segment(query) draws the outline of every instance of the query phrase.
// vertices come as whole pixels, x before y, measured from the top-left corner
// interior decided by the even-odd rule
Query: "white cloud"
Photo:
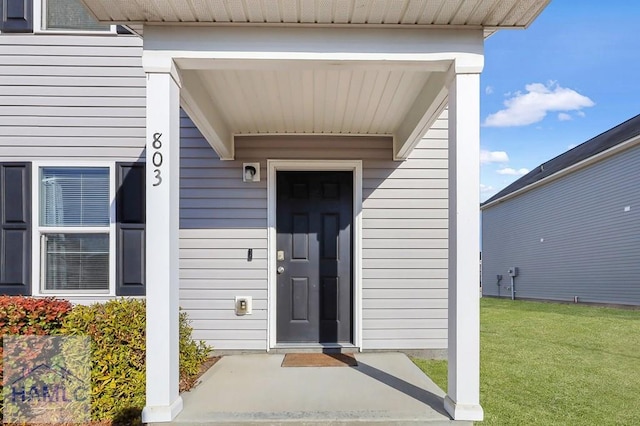
[[[486,95],[490,95],[494,93],[494,88],[491,86],[487,86],[485,89],[485,93]]]
[[[494,188],[492,186],[483,184],[480,184],[480,192],[482,193],[486,193],[493,192],[494,190]]]
[[[576,147],[578,145],[576,144],[571,144],[566,148],[571,149],[572,149]]]
[[[558,120],[561,121],[567,121],[572,120],[572,119],[571,115],[567,113],[562,112],[558,114]]]
[[[525,168],[516,169],[508,167],[495,171],[499,174],[504,175],[509,175],[518,176],[528,174],[529,170]]]
[[[480,150],[480,160],[481,164],[496,163],[505,163],[509,162],[509,157],[505,151],[496,151]]]
[[[569,88],[563,88],[553,81],[547,84],[537,83],[529,84],[525,86],[526,93],[518,92],[513,93],[503,102],[506,108],[488,116],[483,125],[490,127],[501,127],[524,126],[542,121],[549,112],[559,112],[576,111],[596,105],[591,99]]]
[[[581,117],[585,117],[587,115],[582,111],[577,111],[576,114],[577,115]]]

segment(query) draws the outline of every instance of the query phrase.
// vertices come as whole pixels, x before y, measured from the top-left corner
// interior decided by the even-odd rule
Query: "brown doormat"
[[[333,354],[317,353],[290,353],[285,355],[281,367],[288,367],[354,367],[358,365],[353,354],[347,354],[337,353]]]

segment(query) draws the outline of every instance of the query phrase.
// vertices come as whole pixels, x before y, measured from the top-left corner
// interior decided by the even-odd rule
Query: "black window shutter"
[[[11,295],[31,295],[31,235],[32,230],[31,221],[31,163],[6,163],[0,163],[0,276],[0,294]]]
[[[33,32],[33,0],[0,0],[2,4],[0,27],[0,31],[7,33],[29,33]]]
[[[116,230],[117,259],[116,268],[117,272],[116,293],[120,296],[144,296],[146,291],[145,274],[145,203],[146,196],[145,187],[145,168],[144,163],[116,163],[116,183],[117,187],[116,202],[116,219],[117,223]]]

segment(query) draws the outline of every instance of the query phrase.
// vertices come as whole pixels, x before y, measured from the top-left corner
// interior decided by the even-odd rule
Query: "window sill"
[[[45,291],[41,291],[33,294],[34,296],[45,297],[68,298],[82,298],[105,297],[116,297],[116,295],[108,291],[101,291],[91,292],[87,291],[69,292]]]
[[[34,30],[34,35],[77,35],[100,36],[117,36],[121,35],[114,30],[106,31],[101,31],[79,30]]]

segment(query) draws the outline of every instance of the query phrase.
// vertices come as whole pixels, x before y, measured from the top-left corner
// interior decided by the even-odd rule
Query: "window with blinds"
[[[43,291],[109,291],[110,255],[109,251],[110,213],[110,177],[108,168],[83,168],[45,167],[40,169],[40,222],[43,286]]]

